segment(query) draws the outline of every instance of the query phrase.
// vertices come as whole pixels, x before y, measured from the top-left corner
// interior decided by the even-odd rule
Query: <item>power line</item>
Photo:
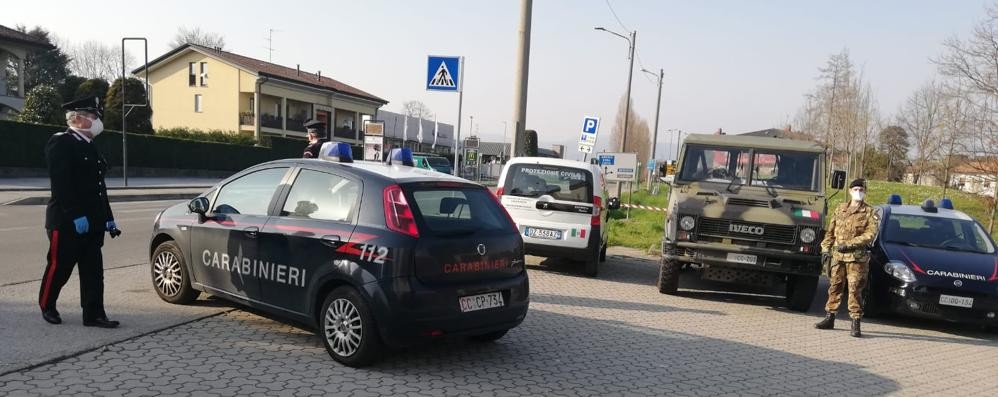
[[[625,30],[629,32],[631,30],[630,29],[626,27],[616,13],[611,4],[609,0],[605,0],[606,4],[610,11],[613,16],[621,27]]]

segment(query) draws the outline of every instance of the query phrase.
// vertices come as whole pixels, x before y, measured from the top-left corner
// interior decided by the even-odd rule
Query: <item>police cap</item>
[[[92,113],[101,118],[103,113],[103,108],[98,97],[96,96],[86,96],[63,104],[62,106],[64,111],[82,111]]]
[[[309,119],[304,125],[305,129],[310,129],[323,130],[325,125],[325,122],[319,120],[313,119]]]

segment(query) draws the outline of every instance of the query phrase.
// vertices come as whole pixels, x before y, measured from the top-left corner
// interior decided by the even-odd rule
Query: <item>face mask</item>
[[[99,119],[94,119],[96,120],[92,120],[92,124],[88,131],[92,136],[94,138],[95,138],[102,132],[104,127],[102,121]]]
[[[865,192],[850,192],[852,200],[855,201],[863,201],[865,197]]]

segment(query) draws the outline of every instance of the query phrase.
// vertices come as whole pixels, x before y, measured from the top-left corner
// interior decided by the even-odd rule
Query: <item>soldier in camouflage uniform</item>
[[[834,329],[835,314],[840,306],[844,284],[848,282],[848,308],[852,323],[851,336],[861,337],[860,323],[863,312],[861,298],[863,289],[866,285],[868,273],[869,253],[868,246],[876,236],[879,220],[873,207],[864,202],[866,188],[865,179],[856,179],[849,185],[851,200],[841,205],[835,210],[821,245],[823,260],[831,260],[829,277],[830,283],[826,308],[826,317],[814,326],[819,329]]]

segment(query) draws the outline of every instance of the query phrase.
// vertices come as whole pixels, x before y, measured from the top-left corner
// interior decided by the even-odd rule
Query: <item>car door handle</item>
[[[243,229],[243,231],[248,237],[255,238],[258,236],[259,232],[259,228],[255,226],[251,226],[253,227],[248,227]]]
[[[342,242],[340,235],[325,235],[320,238],[320,240],[323,244],[334,248],[339,246]]]

